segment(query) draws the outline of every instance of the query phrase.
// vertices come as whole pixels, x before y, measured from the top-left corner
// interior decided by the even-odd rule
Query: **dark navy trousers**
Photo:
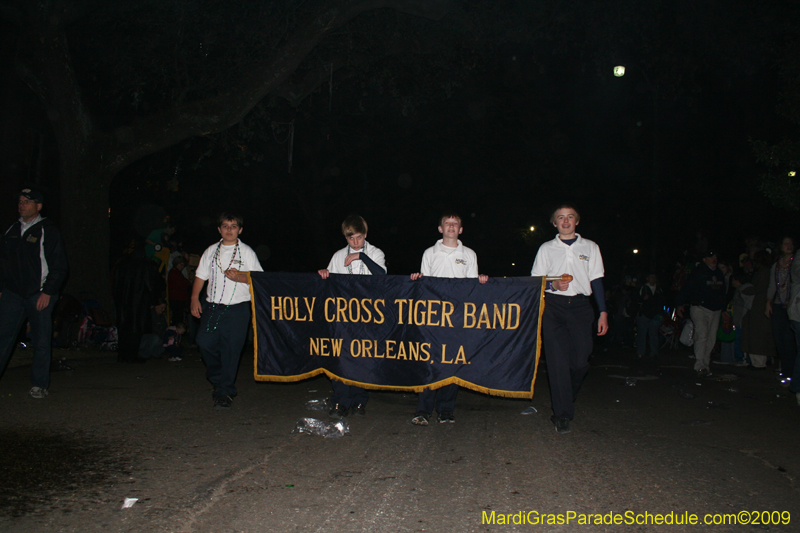
[[[250,302],[244,302],[239,304],[228,306],[220,304],[214,305],[205,303],[196,340],[203,361],[207,367],[206,377],[215,389],[215,396],[236,396],[235,382],[241,355],[246,339],[248,326],[251,314]]]
[[[417,410],[432,413],[434,409],[439,413],[448,412],[454,412],[455,404],[459,386],[455,384],[451,384],[440,388],[436,390],[425,390],[419,394]]]
[[[589,370],[588,360],[593,350],[592,325],[594,318],[594,311],[587,296],[568,296],[546,293],[545,300],[545,308],[542,320],[543,341],[554,417],[574,419],[574,402],[581,385]]]

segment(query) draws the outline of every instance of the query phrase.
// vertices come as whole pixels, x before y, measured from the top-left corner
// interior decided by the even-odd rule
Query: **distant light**
[[[515,266],[515,263],[510,264],[513,266]]]
[[[531,232],[535,231],[535,226],[530,226],[530,230]]]
[[[794,171],[790,171],[788,174],[789,177],[794,177],[796,174],[796,172]]]
[[[620,77],[624,76],[625,72],[625,67],[623,66],[615,66],[613,71],[615,77]]]
[[[639,252],[639,250],[637,249],[633,249],[633,254],[638,254]]]

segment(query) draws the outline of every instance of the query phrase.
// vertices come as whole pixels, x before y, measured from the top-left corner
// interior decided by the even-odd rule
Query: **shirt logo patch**
[[[31,243],[35,243],[39,240],[38,239],[37,237],[33,235],[29,235],[26,240],[26,241]]]
[[[466,266],[467,265],[467,261],[464,259],[456,259],[454,263],[458,265],[462,265]]]
[[[589,256],[583,254],[579,254],[578,258],[583,261],[587,261],[589,260]]]

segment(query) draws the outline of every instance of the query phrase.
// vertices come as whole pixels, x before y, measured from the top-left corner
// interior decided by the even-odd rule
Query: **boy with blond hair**
[[[367,223],[360,215],[350,215],[342,222],[342,232],[348,242],[347,246],[336,252],[331,259],[327,268],[319,270],[318,274],[324,279],[328,279],[331,274],[383,275],[387,273],[384,253],[378,248],[368,243],[366,239],[368,227]],[[340,418],[346,417],[348,413],[359,416],[363,416],[367,413],[365,409],[369,394],[362,388],[348,385],[336,380],[332,380],[333,393],[330,400],[331,404],[329,415]]]
[[[557,230],[557,237],[541,245],[536,256],[531,275],[537,277],[553,277],[565,274],[572,276],[571,280],[548,281],[545,293],[545,306],[542,318],[542,330],[553,412],[551,419],[558,434],[571,432],[570,423],[574,416],[574,400],[589,369],[588,359],[593,350],[592,325],[595,315],[588,297],[593,294],[600,313],[597,330],[597,335],[605,335],[608,330],[608,314],[606,310],[603,284],[604,268],[599,246],[575,232],[581,216],[572,205],[564,204],[553,211],[550,221]]]

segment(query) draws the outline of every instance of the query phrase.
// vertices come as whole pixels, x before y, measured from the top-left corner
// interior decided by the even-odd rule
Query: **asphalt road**
[[[779,386],[772,372],[719,366],[714,377],[697,381],[687,351],[669,352],[660,367],[634,358],[629,348],[598,353],[578,401],[571,434],[557,435],[552,424],[546,372],[540,370],[533,402],[490,397],[462,390],[458,398],[455,424],[410,425],[417,397],[400,393],[372,392],[366,417],[350,419],[351,436],[335,439],[291,432],[302,416],[335,421],[305,409],[305,402],[328,395],[329,380],[321,378],[294,384],[255,383],[252,356],[243,357],[238,380],[239,393],[230,412],[214,411],[201,360],[195,352],[177,364],[158,359],[143,365],[118,364],[113,354],[66,354],[71,371],[54,372],[49,397],[41,401],[28,398],[28,367],[18,364],[7,370],[0,384],[0,531],[7,533],[47,532],[308,532],[773,531],[800,531],[800,409],[793,395]],[[692,519],[728,520],[737,515],[759,525],[655,525],[659,516],[677,523]],[[579,520],[622,520],[623,524],[579,524]],[[568,524],[536,524],[537,520],[567,520]],[[539,412],[524,417],[520,412],[532,404]],[[125,498],[138,498],[131,508],[121,509]],[[637,377],[635,386],[626,385],[626,377]]]

